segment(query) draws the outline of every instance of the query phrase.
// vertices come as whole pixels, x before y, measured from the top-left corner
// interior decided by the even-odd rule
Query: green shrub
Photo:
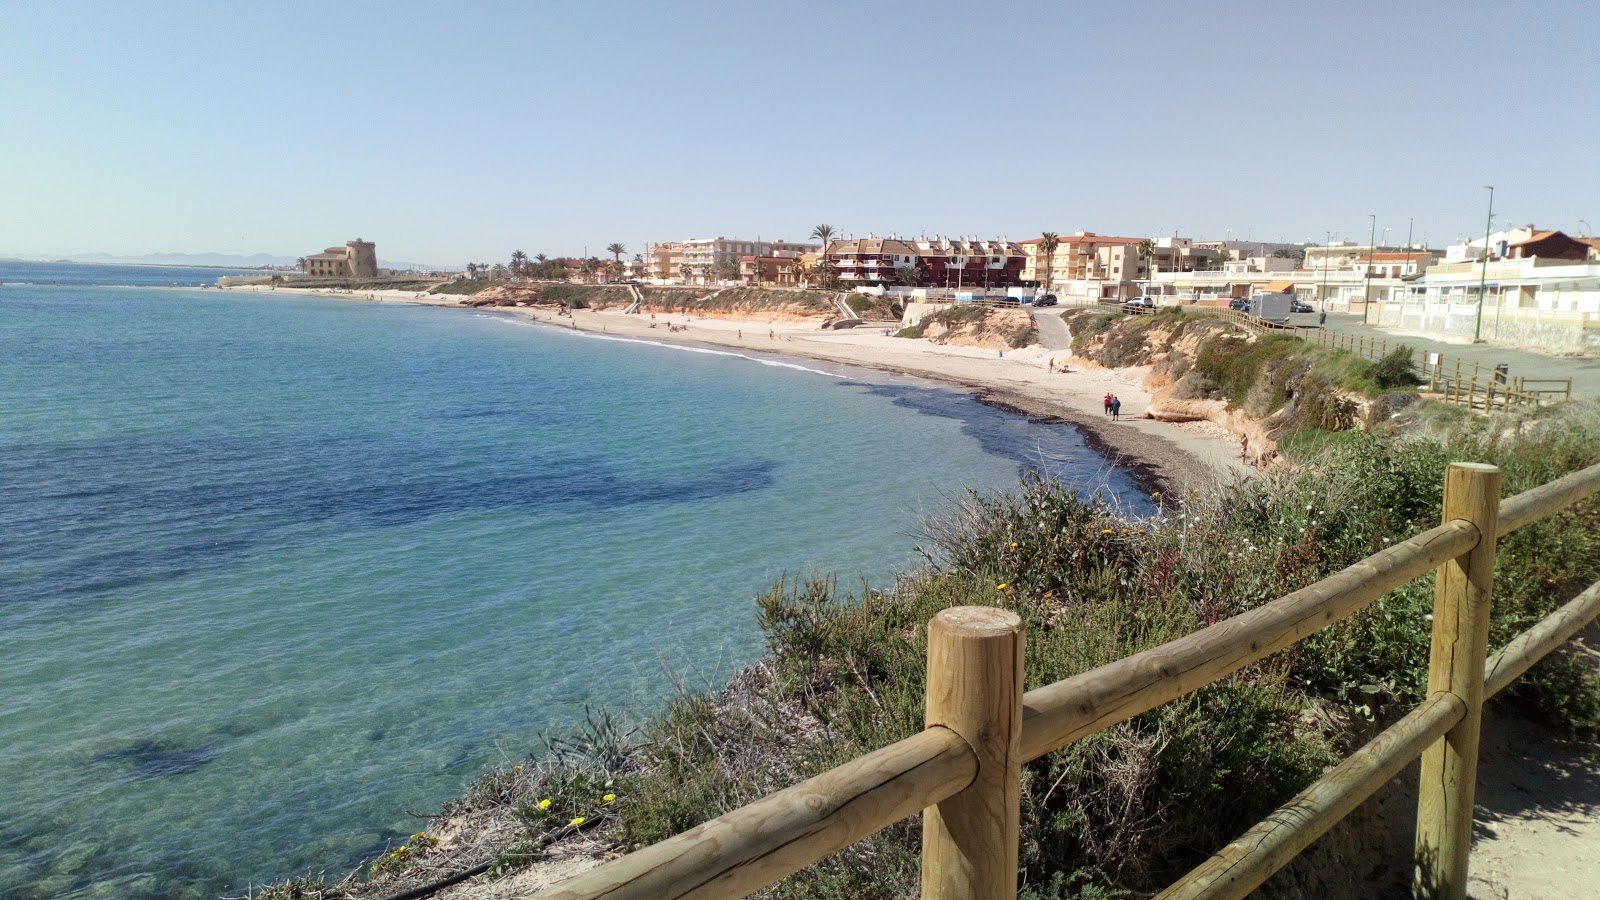
[[[1423,383],[1413,358],[1413,351],[1403,343],[1382,357],[1372,366],[1371,375],[1373,379],[1380,388],[1389,389],[1404,387],[1414,387]]]

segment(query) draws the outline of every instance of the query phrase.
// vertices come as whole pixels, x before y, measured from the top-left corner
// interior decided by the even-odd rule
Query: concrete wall
[[[1594,313],[1485,306],[1480,327],[1476,303],[1431,303],[1385,304],[1377,316],[1383,325],[1421,333],[1436,333],[1471,339],[1475,331],[1488,343],[1552,353],[1600,354],[1600,316]]]
[[[923,320],[937,312],[954,304],[947,302],[940,303],[918,302],[910,302],[905,305],[900,327],[907,328],[920,324]]]

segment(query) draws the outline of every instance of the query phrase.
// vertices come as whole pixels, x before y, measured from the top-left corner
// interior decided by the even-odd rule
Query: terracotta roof
[[[1266,292],[1279,292],[1279,293],[1291,291],[1294,287],[1294,281],[1274,281],[1268,283],[1265,287]]]
[[[1543,240],[1559,233],[1557,230],[1545,230],[1541,231],[1535,231],[1528,237],[1518,241],[1508,242],[1508,246],[1519,246]]]

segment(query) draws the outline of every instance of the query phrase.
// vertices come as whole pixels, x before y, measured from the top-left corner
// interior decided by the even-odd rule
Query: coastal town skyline
[[[1495,229],[1529,224],[1592,235],[1600,180],[1586,159],[1599,102],[1581,66],[1600,27],[1600,9],[1579,2],[1542,5],[1537,14],[1485,4],[1361,5],[1289,12],[1270,4],[1153,5],[1136,17],[1110,7],[1005,5],[984,14],[938,3],[910,16],[900,9],[824,3],[793,11],[711,5],[687,13],[628,3],[598,12],[557,6],[534,15],[491,3],[449,13],[403,4],[354,28],[311,29],[281,12],[168,3],[126,14],[13,4],[0,45],[0,70],[19,86],[14,116],[39,136],[0,147],[0,183],[14,212],[0,227],[0,254],[36,257],[167,252],[298,255],[335,236],[379,233],[388,257],[445,265],[504,260],[514,249],[576,257],[688,236],[802,240],[814,222],[832,222],[846,234],[1036,237],[1042,230],[1280,242],[1367,241],[1376,216],[1377,244],[1444,244],[1482,233],[1490,184],[1495,185]],[[471,53],[425,50],[445,34],[459,34]],[[1530,80],[1571,89],[1528,90]]]

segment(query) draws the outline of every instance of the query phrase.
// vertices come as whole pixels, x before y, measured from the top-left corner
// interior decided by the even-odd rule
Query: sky
[[[380,257],[452,265],[506,260],[512,252],[602,256],[613,241],[637,253],[649,242],[703,236],[801,240],[823,222],[843,234],[936,234],[1024,239],[1044,231],[1278,241],[1366,240],[1375,215],[1379,242],[1444,244],[1483,231],[1493,184],[1496,227],[1531,224],[1593,234],[1600,213],[1600,3],[1589,0],[1342,3],[1214,2],[849,3],[537,2],[99,3],[0,1],[0,255],[203,252],[303,255],[359,236],[377,242]]]

